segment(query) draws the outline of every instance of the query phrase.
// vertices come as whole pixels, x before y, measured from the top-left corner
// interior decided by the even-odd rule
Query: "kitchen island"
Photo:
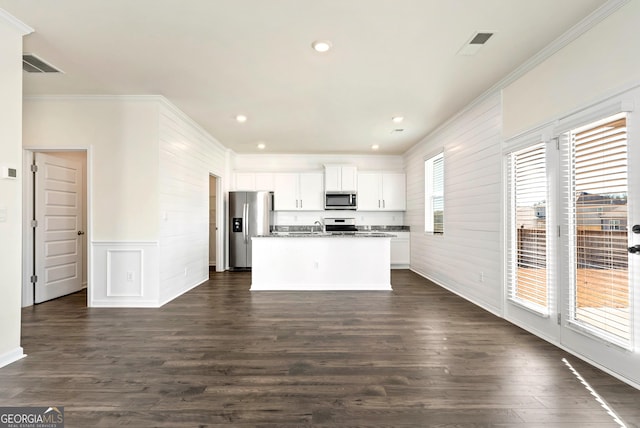
[[[385,233],[332,234],[324,233],[281,233],[252,237],[252,291],[283,290],[298,290],[307,291],[330,290],[391,290],[390,275],[390,242],[393,235]]]

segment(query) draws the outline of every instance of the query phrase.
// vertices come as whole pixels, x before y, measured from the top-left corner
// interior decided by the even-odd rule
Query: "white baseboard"
[[[262,283],[258,284],[252,284],[249,291],[392,291],[392,288],[391,284],[382,284],[378,283],[368,284],[359,284],[347,283],[343,284],[327,283],[322,284],[292,283]]]
[[[4,367],[27,356],[23,351],[23,347],[18,347],[13,350],[7,352],[1,355],[0,356],[0,368]]]
[[[157,301],[145,301],[141,300],[133,301],[116,301],[109,299],[111,300],[93,300],[90,307],[95,308],[157,308],[161,306]]]

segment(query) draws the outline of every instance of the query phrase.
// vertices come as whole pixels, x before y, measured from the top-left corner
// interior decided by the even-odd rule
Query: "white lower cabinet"
[[[324,186],[323,188],[324,177],[324,173],[276,173],[274,176],[274,210],[279,211],[294,211],[298,210],[311,211],[320,211],[324,210]]]
[[[397,269],[408,268],[410,264],[410,232],[389,232],[397,236],[391,239],[390,250],[390,260],[392,269]]]

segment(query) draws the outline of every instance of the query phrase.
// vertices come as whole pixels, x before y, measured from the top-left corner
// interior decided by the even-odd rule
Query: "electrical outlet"
[[[479,282],[484,282],[484,272],[480,272],[479,275]]]

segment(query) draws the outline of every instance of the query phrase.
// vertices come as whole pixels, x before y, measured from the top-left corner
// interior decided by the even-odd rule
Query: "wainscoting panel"
[[[92,285],[88,304],[92,307],[159,307],[159,245],[157,241],[143,242],[92,242],[93,264],[91,268]]]
[[[118,249],[111,249],[107,251],[107,296],[110,297],[118,296],[123,297],[143,297],[143,249],[132,250]]]

